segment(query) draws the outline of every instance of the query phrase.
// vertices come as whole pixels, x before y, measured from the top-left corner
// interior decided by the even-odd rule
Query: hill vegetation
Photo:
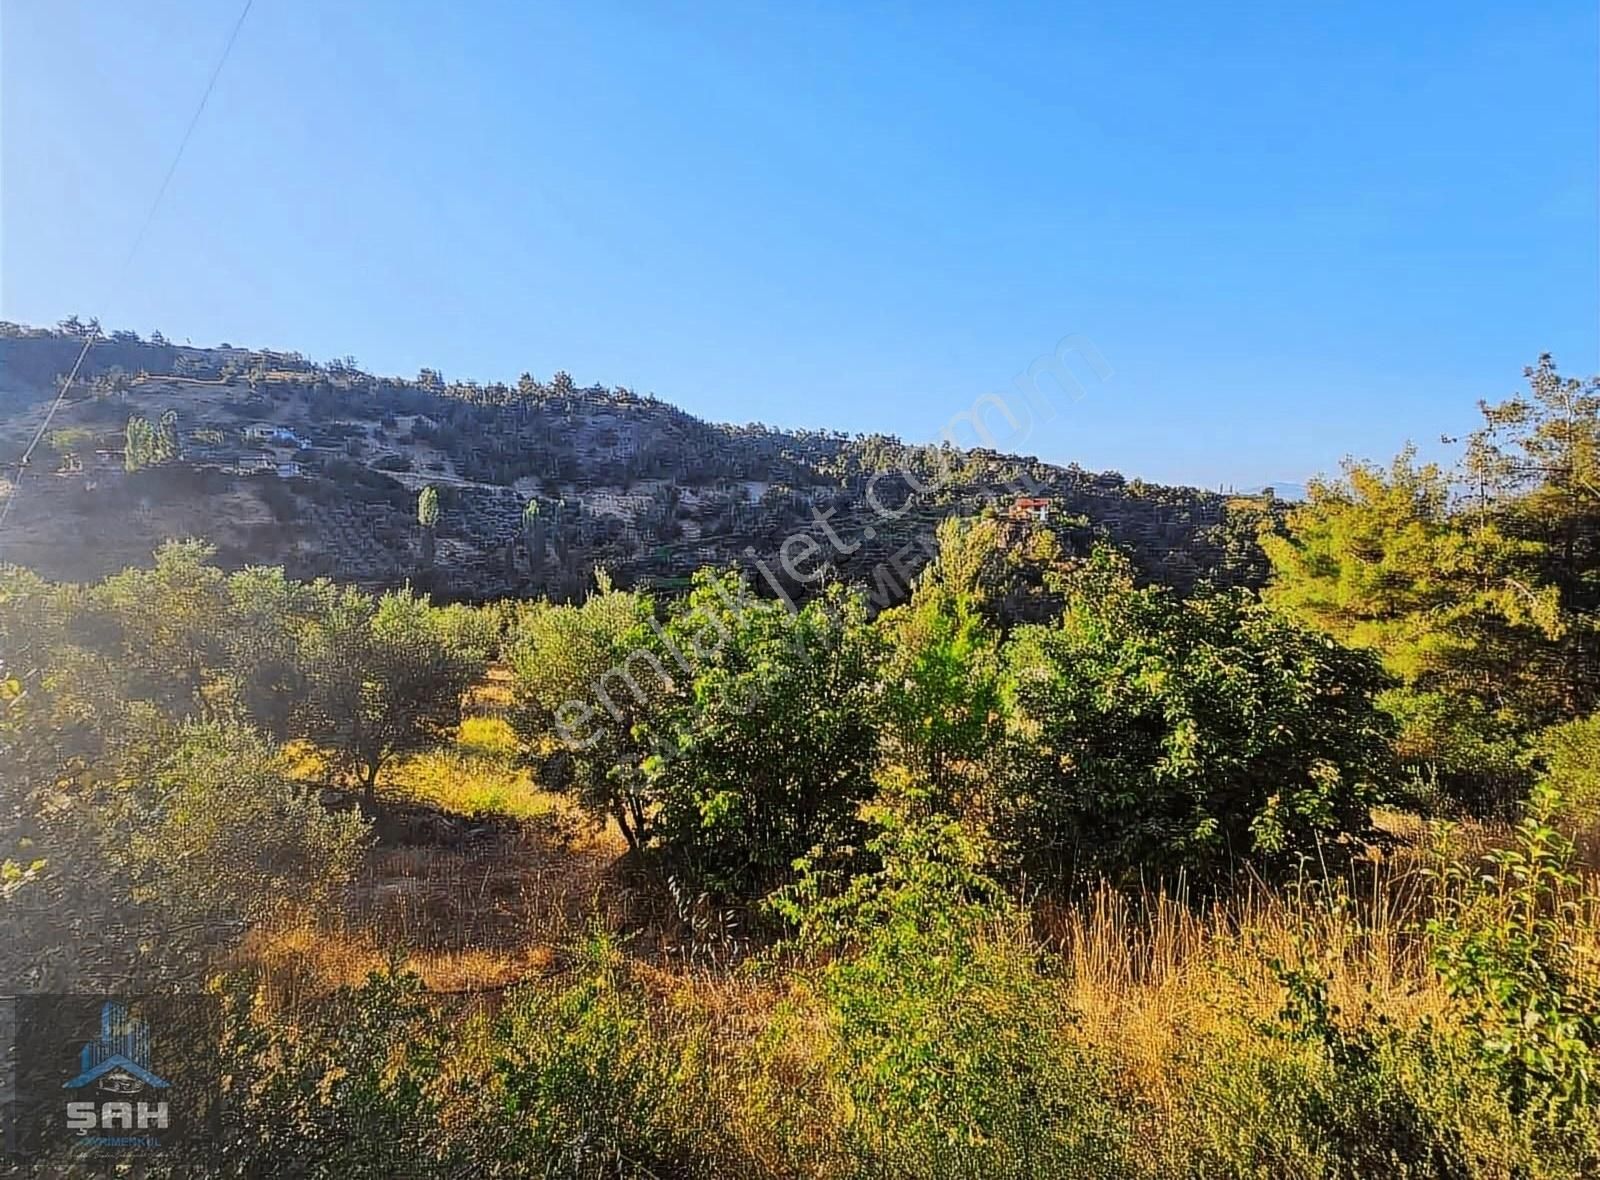
[[[468,602],[426,574],[455,562],[447,481],[404,489],[417,544],[410,586],[362,585],[229,560],[204,540],[167,540],[145,564],[80,580],[12,565],[0,568],[0,980],[19,993],[210,991],[222,1005],[223,1102],[210,1167],[225,1174],[880,1177],[1583,1177],[1600,1169],[1600,895],[1593,646],[1600,385],[1562,379],[1548,360],[1529,371],[1529,395],[1486,410],[1456,479],[1407,455],[1314,485],[1301,506],[1240,505],[1223,576],[1162,582],[1159,563],[1042,495],[955,496],[931,515],[930,561],[892,603],[844,564],[798,593],[714,561],[669,587],[574,560],[571,496],[532,495],[512,520],[549,592]],[[493,409],[534,423],[599,403],[587,391],[480,399],[418,387],[441,427]],[[788,437],[795,480],[857,462],[866,442]],[[141,417],[136,478],[177,471],[153,405]],[[626,413],[723,438],[714,464],[745,462],[733,438],[642,400]],[[386,402],[349,366],[333,400]],[[1018,461],[958,454],[978,482]]]
[[[515,384],[451,382],[429,369],[410,379],[375,377],[346,359],[317,364],[298,355],[230,347],[194,348],[69,321],[53,331],[0,324],[0,478],[8,477],[88,336],[92,342],[47,442],[32,459],[32,487],[12,517],[7,558],[58,577],[87,581],[139,563],[167,536],[196,536],[214,543],[221,565],[281,564],[295,577],[329,576],[377,590],[413,583],[450,598],[477,601],[535,594],[564,602],[582,598],[598,565],[620,585],[680,589],[702,565],[738,565],[765,586],[769,577],[796,596],[813,592],[823,573],[868,585],[879,607],[903,600],[937,522],[1016,494],[1050,496],[1064,541],[1085,548],[1099,537],[1128,548],[1143,576],[1185,589],[1198,583],[1259,585],[1266,567],[1250,538],[1264,501],[1153,484],[997,452],[1000,442],[1022,443],[1037,391],[1005,403],[953,407],[928,424],[933,435],[953,410],[952,445],[909,446],[892,437],[709,424],[630,389],[579,386],[563,372],[544,382],[524,373]],[[793,553],[821,551],[794,576],[776,559],[779,546],[795,536]],[[1057,400],[1079,393],[1064,361],[1058,376],[1039,379]],[[438,500],[434,524],[424,530],[415,512],[418,493],[429,486]],[[750,550],[767,558],[768,573],[758,572]]]

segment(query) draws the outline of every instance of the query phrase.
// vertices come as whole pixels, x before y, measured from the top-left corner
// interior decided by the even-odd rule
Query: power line
[[[243,26],[253,4],[253,0],[245,0],[163,178],[127,253],[101,300],[102,306],[120,286],[161,204]],[[89,331],[73,365],[30,442],[21,456],[15,481],[0,508],[0,540],[13,506],[18,498],[31,457],[67,396],[98,333]]]
[[[119,283],[136,253],[174,176],[190,139],[201,117],[253,4],[253,0],[246,0],[220,56],[211,74],[204,91],[191,117],[169,166],[118,275]]]

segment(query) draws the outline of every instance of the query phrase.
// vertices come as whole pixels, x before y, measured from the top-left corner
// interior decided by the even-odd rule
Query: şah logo
[[[82,1045],[79,1073],[62,1087],[77,1093],[77,1099],[66,1103],[67,1128],[81,1137],[80,1141],[90,1145],[157,1147],[161,1141],[155,1133],[169,1130],[168,1105],[162,1094],[170,1084],[151,1070],[151,1043],[148,1023],[131,1014],[123,1002],[107,1001],[102,1007],[100,1036]]]

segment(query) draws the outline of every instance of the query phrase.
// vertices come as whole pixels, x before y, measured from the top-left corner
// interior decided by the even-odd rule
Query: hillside
[[[933,525],[948,515],[977,511],[989,499],[1008,507],[1019,488],[1049,501],[1050,518],[1072,545],[1100,534],[1130,549],[1143,575],[1185,589],[1202,580],[1257,585],[1264,573],[1251,538],[1265,503],[986,451],[946,452],[949,477],[914,495],[899,469],[931,471],[936,455],[889,437],[711,424],[629,389],[577,386],[564,372],[542,382],[525,373],[515,385],[447,382],[429,369],[410,380],[373,376],[348,361],[314,363],[299,355],[231,347],[195,348],[121,332],[96,338],[32,465],[0,544],[0,557],[60,579],[89,580],[148,560],[152,548],[171,535],[207,538],[223,565],[282,564],[296,577],[326,576],[375,588],[411,581],[447,597],[478,600],[534,593],[571,598],[602,565],[620,585],[676,586],[699,566],[765,562],[792,593],[805,589],[779,573],[778,548],[797,533],[810,536],[840,578],[866,583],[879,605],[900,599],[908,574],[926,559]],[[71,321],[56,331],[0,324],[0,478],[10,487],[20,457],[78,354],[85,329]],[[176,453],[130,472],[125,451],[129,418],[155,423],[170,421]],[[415,499],[428,484],[439,491],[441,511],[432,566],[424,562]],[[524,507],[540,505],[538,529],[523,529]]]

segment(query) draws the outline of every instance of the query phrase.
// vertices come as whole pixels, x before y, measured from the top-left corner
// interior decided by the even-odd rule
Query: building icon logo
[[[85,1145],[127,1147],[160,1147],[159,1133],[169,1129],[168,1105],[163,1095],[170,1084],[151,1069],[151,1040],[148,1022],[130,1013],[126,1004],[112,999],[102,1004],[99,1037],[82,1044],[79,1073],[62,1086],[76,1094],[75,1100],[66,1102],[66,1125]]]

